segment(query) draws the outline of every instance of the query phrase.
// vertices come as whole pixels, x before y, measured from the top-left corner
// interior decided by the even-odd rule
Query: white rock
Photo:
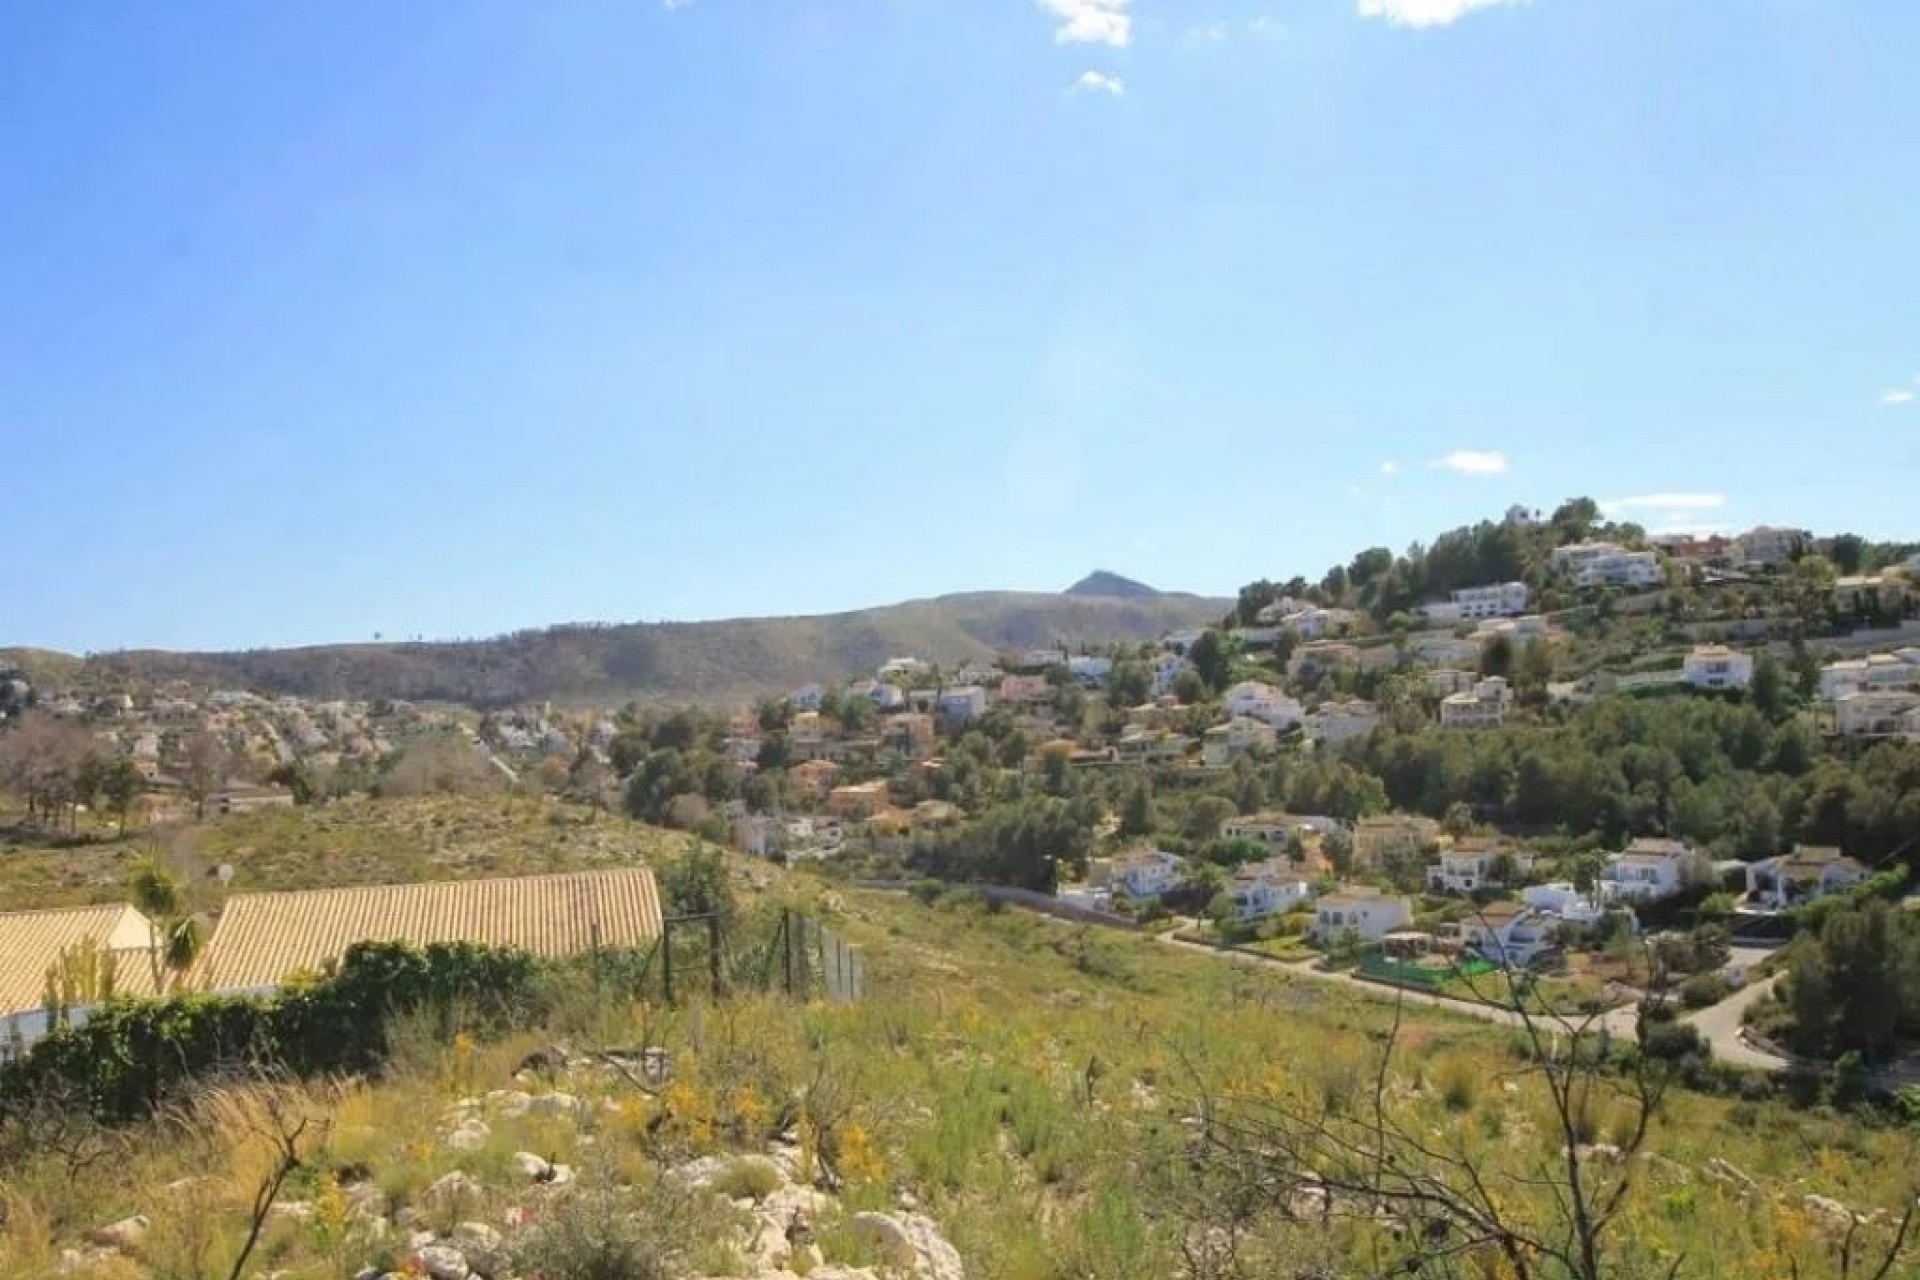
[[[409,1251],[415,1251],[435,1244],[439,1238],[434,1232],[427,1230],[415,1230],[409,1233],[408,1244]]]
[[[526,1115],[532,1104],[532,1095],[520,1090],[494,1090],[487,1095],[487,1102],[502,1116],[508,1118],[517,1118]]]
[[[414,1256],[421,1268],[431,1280],[467,1280],[472,1274],[472,1270],[464,1256],[456,1249],[447,1245],[431,1244],[417,1250]]]
[[[87,1235],[89,1242],[110,1249],[128,1250],[137,1248],[149,1230],[150,1222],[146,1216],[136,1214],[96,1229]]]
[[[1843,1231],[1851,1228],[1854,1223],[1854,1214],[1843,1204],[1831,1198],[1815,1194],[1808,1194],[1803,1197],[1803,1208],[1811,1215],[1819,1219],[1823,1225],[1829,1228]]]
[[[476,1117],[470,1117],[462,1122],[446,1136],[446,1145],[452,1150],[464,1152],[475,1151],[484,1146],[491,1136],[490,1126]]]
[[[479,1183],[461,1171],[455,1170],[444,1175],[431,1184],[421,1195],[421,1203],[424,1207],[456,1211],[479,1206],[485,1193]]]
[[[562,1164],[552,1164],[550,1177],[546,1184],[551,1187],[563,1187],[569,1185],[574,1179],[574,1172],[569,1165]]]
[[[858,1213],[852,1218],[850,1226],[855,1236],[886,1265],[898,1267],[913,1267],[917,1261],[917,1254],[912,1240],[903,1221],[889,1214],[867,1211]]]
[[[385,1193],[376,1183],[363,1181],[347,1184],[341,1188],[348,1204],[348,1218],[355,1221],[373,1221],[383,1219],[387,1211],[388,1201]]]
[[[532,1097],[530,1104],[531,1114],[573,1117],[580,1113],[579,1101],[572,1095],[564,1092],[554,1092]]]
[[[545,1159],[531,1152],[521,1151],[514,1154],[511,1160],[522,1176],[531,1181],[544,1181],[550,1174],[553,1166]]]
[[[502,1233],[489,1224],[481,1222],[462,1222],[455,1227],[448,1241],[466,1260],[474,1275],[487,1280],[498,1280],[505,1275],[509,1261]]]
[[[305,1223],[312,1220],[315,1210],[311,1202],[303,1201],[279,1201],[272,1204],[269,1209],[269,1220],[281,1220]]]

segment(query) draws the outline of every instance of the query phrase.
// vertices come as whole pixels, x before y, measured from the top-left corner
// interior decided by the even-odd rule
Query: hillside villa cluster
[[[1759,862],[1712,864],[1680,839],[1641,838],[1610,854],[1588,889],[1547,875],[1550,862],[1515,839],[1480,836],[1446,838],[1433,821],[1411,814],[1367,818],[1349,826],[1329,817],[1275,812],[1232,819],[1222,835],[1261,842],[1272,850],[1267,857],[1235,867],[1221,889],[1241,923],[1297,912],[1312,913],[1307,935],[1320,945],[1390,943],[1417,951],[1454,948],[1503,965],[1530,966],[1540,955],[1592,930],[1611,913],[1626,913],[1638,929],[1637,911],[1704,886],[1729,883],[1741,891],[1736,914],[1762,918],[1851,887],[1867,877],[1868,868],[1835,848],[1806,846]],[[1145,848],[1093,863],[1086,883],[1060,886],[1056,895],[1070,905],[1100,911],[1152,903],[1191,884],[1201,872],[1201,864],[1162,850]],[[1363,879],[1381,880],[1388,858],[1421,859],[1428,894],[1473,899],[1475,905],[1460,923],[1428,934],[1413,931],[1415,900]],[[1337,834],[1350,844],[1350,881],[1336,883],[1324,843]]]

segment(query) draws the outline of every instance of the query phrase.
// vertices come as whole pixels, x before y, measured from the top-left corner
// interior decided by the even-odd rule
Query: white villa
[[[1566,923],[1584,926],[1596,925],[1605,917],[1604,909],[1592,894],[1580,892],[1573,883],[1564,881],[1524,887],[1520,892],[1520,899],[1531,907]]]
[[[1355,699],[1325,703],[1306,718],[1305,736],[1312,741],[1336,746],[1369,735],[1380,722],[1380,711],[1375,703]]]
[[[1440,702],[1440,723],[1443,728],[1458,729],[1479,729],[1499,726],[1504,722],[1511,699],[1511,691],[1506,680],[1498,676],[1481,679],[1469,690],[1449,695]]]
[[[1460,841],[1452,848],[1441,851],[1438,862],[1428,867],[1428,884],[1434,892],[1461,895],[1469,894],[1481,889],[1509,887],[1503,873],[1509,864],[1515,874],[1524,874],[1532,869],[1535,859],[1531,854],[1514,849],[1500,842],[1478,839]]]
[[[1289,859],[1277,858],[1243,865],[1236,870],[1225,889],[1231,898],[1240,920],[1252,920],[1283,912],[1312,897],[1312,887]]]
[[[1552,944],[1557,925],[1524,902],[1500,901],[1487,904],[1469,915],[1460,923],[1462,946],[1489,960],[1505,966],[1525,967]]]
[[[1866,878],[1869,870],[1854,858],[1845,856],[1838,848],[1801,845],[1791,853],[1755,862],[1747,867],[1747,890],[1749,899],[1756,905],[1771,910],[1779,910],[1848,888]]]
[[[1775,565],[1790,559],[1812,539],[1806,530],[1761,526],[1756,527],[1734,538],[1734,557],[1737,563],[1753,565]]]
[[[1447,602],[1437,602],[1422,606],[1422,611],[1430,621],[1444,622],[1519,615],[1525,613],[1530,591],[1524,583],[1515,581],[1453,590]]]
[[[1751,683],[1754,661],[1750,655],[1730,649],[1723,645],[1701,645],[1692,649],[1683,661],[1684,681],[1697,688],[1718,689],[1745,689]]]
[[[1822,667],[1819,677],[1819,695],[1826,699],[1836,699],[1850,693],[1908,691],[1920,686],[1920,649],[1905,648],[1891,653],[1870,655],[1863,658],[1833,662]]]
[[[1228,766],[1235,760],[1257,750],[1271,750],[1276,744],[1276,734],[1273,727],[1257,719],[1241,717],[1206,729],[1202,736],[1202,760],[1204,765],[1216,768]]]
[[[1314,938],[1324,946],[1336,941],[1350,931],[1365,941],[1377,942],[1388,934],[1405,927],[1412,919],[1411,905],[1406,898],[1386,895],[1376,888],[1348,886],[1321,898],[1316,905]]]
[[[1108,878],[1110,886],[1124,892],[1128,897],[1138,900],[1156,899],[1184,883],[1189,873],[1186,860],[1168,852],[1156,850],[1144,850],[1118,858],[1110,864]]]
[[[1230,719],[1249,718],[1262,722],[1277,730],[1289,729],[1304,722],[1305,714],[1300,702],[1273,685],[1257,681],[1244,681],[1229,687],[1224,696],[1224,711]]]
[[[1606,585],[1651,586],[1661,584],[1665,580],[1657,554],[1651,551],[1630,551],[1616,544],[1607,542],[1590,542],[1560,547],[1554,550],[1551,557],[1554,567],[1570,574],[1576,587],[1588,588]]]
[[[1608,866],[1603,870],[1598,885],[1602,901],[1609,904],[1659,901],[1677,895],[1684,887],[1686,864],[1695,856],[1691,847],[1679,840],[1642,838],[1631,841],[1625,851],[1611,855]]]
[[[1906,692],[1862,691],[1842,695],[1832,701],[1834,731],[1844,737],[1891,737],[1920,738],[1920,694]]]
[[[1301,638],[1311,640],[1339,634],[1343,628],[1351,628],[1361,616],[1350,609],[1310,607],[1288,615],[1282,624],[1297,633]]]

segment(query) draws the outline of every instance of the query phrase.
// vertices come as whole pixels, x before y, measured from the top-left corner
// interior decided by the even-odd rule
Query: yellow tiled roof
[[[124,904],[0,914],[0,1016],[42,1008],[48,971],[57,962],[62,951],[90,939],[97,947],[110,948],[117,932],[122,943],[137,937],[144,943],[149,927],[133,908]],[[127,948],[116,952],[115,989],[119,994],[150,995],[153,987],[150,957],[144,949]]]
[[[530,877],[237,895],[228,901],[192,986],[208,991],[240,991],[270,988],[298,970],[316,970],[358,941],[403,941],[418,945],[460,942],[519,948],[539,956],[564,957],[603,947],[632,947],[659,937],[663,916],[652,871],[644,867]]]

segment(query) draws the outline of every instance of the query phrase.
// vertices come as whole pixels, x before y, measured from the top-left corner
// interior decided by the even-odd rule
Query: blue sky
[[[600,0],[40,3],[0,10],[0,473],[6,474],[0,645],[226,647],[408,636],[475,636],[541,623],[824,611],[967,588],[1058,588],[1098,565],[1168,587],[1224,593],[1504,510],[1586,492],[1654,526],[1788,523],[1912,538],[1920,419],[1920,5],[1894,0]]]

